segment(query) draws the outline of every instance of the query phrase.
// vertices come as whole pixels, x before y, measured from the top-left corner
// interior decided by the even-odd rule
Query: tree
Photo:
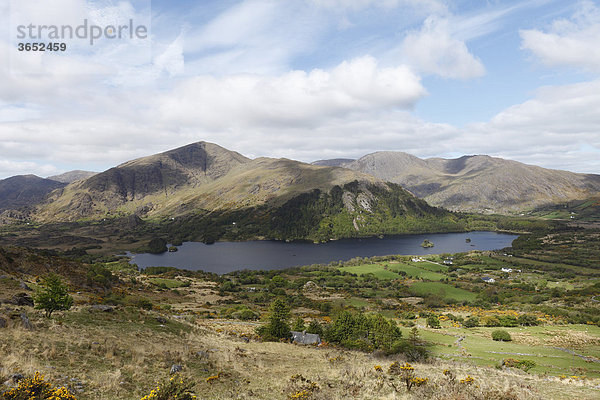
[[[283,300],[279,299],[275,299],[271,304],[270,309],[270,313],[268,319],[268,324],[259,328],[258,333],[264,340],[271,340],[286,339],[291,336],[290,326],[287,324],[290,317],[290,310]]]
[[[294,323],[292,330],[297,331],[301,332],[305,330],[305,325],[304,320],[300,317],[298,317]]]
[[[68,293],[66,286],[58,275],[51,273],[43,279],[40,285],[40,288],[34,296],[35,308],[40,309],[44,309],[46,313],[46,317],[50,318],[53,311],[66,310],[70,309],[73,303],[73,298]]]

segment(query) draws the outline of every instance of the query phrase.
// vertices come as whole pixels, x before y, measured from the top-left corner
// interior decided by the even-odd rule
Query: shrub
[[[102,265],[98,264],[94,264],[89,267],[86,273],[86,281],[89,286],[99,286],[105,288],[110,288],[113,282],[117,280],[116,276],[112,274],[112,272]]]
[[[430,328],[439,329],[441,326],[438,317],[434,315],[430,315],[427,319],[427,324]]]
[[[502,366],[521,369],[526,372],[537,365],[534,361],[528,360],[519,360],[511,358],[503,359]]]
[[[478,317],[472,316],[463,322],[463,326],[467,328],[478,327],[479,325],[479,319],[477,318]]]
[[[325,339],[330,342],[339,344],[347,348],[369,351],[380,349],[387,353],[397,353],[401,342],[400,341],[402,334],[395,322],[388,320],[380,314],[369,315],[361,313],[352,313],[348,311],[342,311],[331,325],[327,327],[324,333]]]
[[[305,330],[305,325],[304,320],[300,317],[298,317],[294,323],[292,330],[301,332]]]
[[[192,391],[194,385],[193,382],[187,379],[176,375],[172,377],[166,382],[158,384],[148,395],[144,396],[141,400],[169,400],[173,399],[184,400],[195,400],[196,398]]]
[[[36,372],[34,377],[20,380],[18,386],[2,393],[2,398],[9,400],[77,400],[65,387],[53,388],[51,384],[44,380],[44,376]]]
[[[492,339],[495,341],[511,341],[512,339],[510,335],[507,331],[503,330],[496,330],[492,332]]]
[[[520,324],[519,323],[516,317],[511,315],[504,315],[499,317],[499,321],[500,325],[498,326],[509,327],[516,327]]]
[[[539,321],[537,317],[535,315],[523,314],[518,317],[518,322],[520,325],[527,326],[535,326],[539,325]]]
[[[154,238],[152,239],[151,239],[148,245],[148,252],[154,254],[158,254],[162,253],[167,252],[167,243],[165,239],[161,238]]]
[[[496,316],[490,315],[492,316],[486,316],[482,318],[482,325],[486,326],[487,327],[497,327],[502,326],[500,321],[498,317]]]
[[[136,306],[142,309],[147,310],[152,310],[153,306],[153,303],[149,300],[145,298],[140,298],[135,302]]]
[[[232,314],[233,317],[241,320],[255,320],[259,319],[259,315],[253,311],[249,309],[246,309],[239,311]]]
[[[309,325],[307,329],[307,333],[322,335],[323,333],[323,329],[320,323],[316,320],[312,320]]]
[[[306,378],[299,374],[291,376],[287,399],[292,400],[307,400],[313,398],[313,394],[319,391],[320,387],[314,382]]]
[[[410,363],[401,364],[394,362],[389,366],[388,373],[392,376],[398,376],[401,382],[403,382],[406,386],[407,391],[409,391],[414,387],[421,386],[427,384],[429,378],[423,378],[415,376],[414,372],[414,368]],[[390,381],[391,386],[398,392],[398,388]]]
[[[73,303],[73,298],[69,295],[66,287],[58,275],[52,273],[43,279],[40,285],[40,288],[34,296],[35,308],[44,309],[48,318],[49,318],[54,311],[66,310],[70,309]]]

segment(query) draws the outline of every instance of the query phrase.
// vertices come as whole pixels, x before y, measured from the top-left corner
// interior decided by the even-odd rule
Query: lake
[[[319,244],[304,242],[261,241],[233,242],[219,242],[209,245],[197,242],[187,242],[178,247],[179,251],[160,254],[128,254],[132,257],[131,262],[142,268],[153,266],[167,266],[191,270],[200,270],[222,274],[242,269],[263,270],[282,269],[290,267],[314,264],[324,264],[333,261],[345,261],[355,257],[368,257],[398,254],[405,255],[418,255],[465,252],[472,250],[494,250],[509,247],[517,235],[478,231],[466,233],[448,233],[389,236],[382,238],[344,239]],[[421,244],[426,238],[435,245],[431,248],[421,248]],[[471,239],[470,243],[465,242],[467,238]]]

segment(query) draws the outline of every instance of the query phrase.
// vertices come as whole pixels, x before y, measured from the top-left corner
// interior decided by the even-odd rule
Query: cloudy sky
[[[74,169],[103,170],[127,160],[202,140],[213,142],[251,157],[266,156],[291,158],[306,161],[342,157],[355,158],[377,150],[400,150],[422,157],[453,157],[469,154],[487,154],[552,168],[600,174],[600,1],[509,0],[153,0],[0,0],[0,177],[29,173],[46,176]],[[103,27],[131,20],[149,28],[149,37],[117,40],[101,38],[92,45],[81,39],[53,40],[68,44],[66,52],[18,52],[17,25],[80,25],[84,19]]]

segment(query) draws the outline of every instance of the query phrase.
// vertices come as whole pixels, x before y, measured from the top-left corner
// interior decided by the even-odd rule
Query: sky
[[[0,0],[0,178],[29,173],[44,177],[75,169],[101,171],[126,161],[199,141],[209,141],[251,157],[284,157],[308,162],[328,158],[356,158],[379,150],[403,151],[423,158],[486,154],[550,168],[600,174],[600,1],[528,0],[214,0],[197,1],[183,0]],[[143,26],[148,34],[121,38],[80,38],[50,37],[48,27],[41,37],[18,37],[20,26],[79,26],[85,21],[102,29],[131,22],[132,27]],[[66,51],[18,51],[19,43],[66,43]]]

